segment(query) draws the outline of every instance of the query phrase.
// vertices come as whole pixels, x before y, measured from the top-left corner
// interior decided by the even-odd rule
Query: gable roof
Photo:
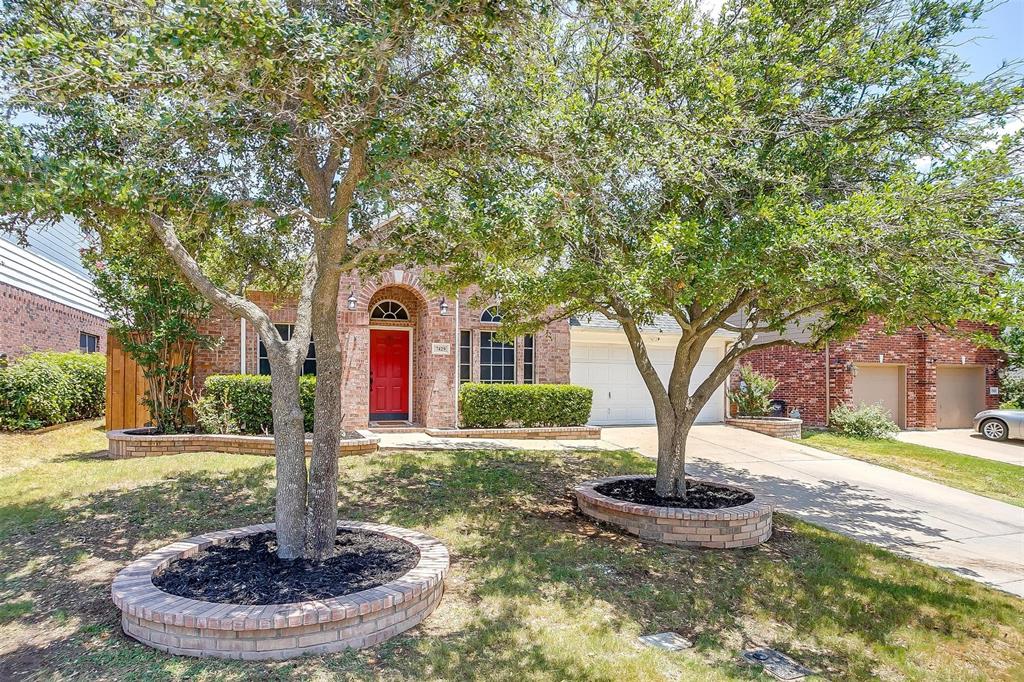
[[[570,326],[598,330],[618,330],[622,328],[618,322],[610,319],[600,313],[595,313],[570,317]],[[641,331],[645,333],[669,333],[680,334],[682,330],[678,323],[668,314],[658,314],[652,324],[642,326]]]

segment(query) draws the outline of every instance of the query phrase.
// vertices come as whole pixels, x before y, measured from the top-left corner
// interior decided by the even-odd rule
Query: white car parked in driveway
[[[996,409],[998,410],[986,410],[978,413],[973,420],[973,428],[986,439],[996,441],[1004,441],[1008,439],[1024,439],[1024,410]]]

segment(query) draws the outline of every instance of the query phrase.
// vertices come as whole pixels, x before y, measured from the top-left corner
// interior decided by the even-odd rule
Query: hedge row
[[[590,416],[593,394],[592,389],[566,384],[533,384],[525,385],[503,384],[481,384],[467,383],[460,387],[460,410],[462,425],[467,428],[533,427],[554,426],[578,426],[586,424]]]
[[[101,354],[41,352],[27,355],[0,370],[0,429],[11,430],[33,429],[74,420],[93,418],[103,415],[105,403],[106,358]]]
[[[200,429],[209,433],[268,434],[273,432],[270,377],[265,375],[214,375],[205,379],[202,397],[193,406]],[[299,381],[300,401],[304,417],[305,430],[310,433],[313,429],[313,405],[316,381],[315,376],[302,376]]]

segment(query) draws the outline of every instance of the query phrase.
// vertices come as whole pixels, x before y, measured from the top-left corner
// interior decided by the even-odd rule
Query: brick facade
[[[481,322],[481,309],[470,305],[470,292],[461,293],[458,300],[446,300],[447,312],[441,313],[441,295],[429,292],[415,270],[394,269],[365,283],[353,275],[343,279],[340,290],[338,327],[344,361],[342,386],[344,425],[348,429],[365,428],[369,422],[370,327],[411,329],[412,367],[412,395],[409,418],[413,423],[428,427],[440,428],[456,426],[456,394],[458,383],[460,329],[471,332],[471,381],[478,381],[480,376],[480,332],[496,330],[498,325]],[[258,336],[251,325],[234,318],[224,310],[215,310],[199,329],[218,341],[213,348],[197,352],[194,377],[198,388],[210,374],[258,373]],[[534,334],[535,383],[569,383],[569,323],[561,320]],[[293,301],[280,301],[265,293],[251,292],[249,297],[270,313],[272,320],[279,324],[293,324],[297,311]],[[409,321],[370,320],[370,311],[383,300],[397,301],[409,312]],[[523,382],[524,349],[521,338],[516,340],[516,382]],[[450,344],[448,355],[435,350],[435,344]],[[350,295],[356,299],[352,310],[347,306]],[[246,350],[244,368],[241,361],[242,347]]]
[[[80,333],[84,332],[99,337],[97,352],[105,352],[107,323],[104,319],[4,283],[0,283],[0,352],[12,358],[34,351],[74,351],[80,348]]]
[[[905,426],[911,429],[934,429],[937,425],[936,402],[936,368],[943,365],[974,366],[985,368],[986,408],[997,408],[1001,397],[990,394],[989,388],[999,386],[998,370],[1002,367],[1003,360],[999,351],[975,345],[966,338],[913,328],[902,330],[894,334],[885,334],[881,320],[872,320],[852,339],[828,347],[828,393],[830,407],[852,403],[856,364],[888,364],[902,367],[906,389]],[[772,397],[787,401],[787,410],[799,409],[802,420],[807,425],[824,426],[826,422],[826,352],[787,346],[779,346],[748,355],[742,361],[761,373],[776,378],[780,383]],[[968,332],[973,328],[966,324],[961,331]],[[731,381],[738,381],[738,372],[734,372]]]
[[[139,458],[187,453],[212,452],[266,456],[276,456],[276,449],[273,436],[258,436],[234,434],[156,434],[143,429],[123,429],[107,431],[108,445],[108,458],[113,459]],[[358,438],[347,438],[340,441],[338,449],[338,457],[372,454],[378,450],[380,437],[369,435]],[[312,452],[312,439],[306,438],[305,451],[307,458]]]

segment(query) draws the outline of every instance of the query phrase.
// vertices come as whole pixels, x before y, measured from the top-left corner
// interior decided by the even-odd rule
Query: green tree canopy
[[[876,0],[738,0],[709,17],[693,2],[596,2],[575,6],[543,25],[519,58],[519,76],[504,83],[508,99],[526,99],[534,105],[506,131],[515,150],[500,163],[459,163],[424,181],[434,190],[417,229],[427,243],[446,244],[450,283],[481,282],[486,292],[499,293],[510,334],[548,319],[597,310],[622,324],[655,405],[659,431],[658,493],[682,496],[685,436],[702,407],[744,354],[798,338],[811,346],[851,334],[872,315],[883,315],[891,327],[926,324],[952,328],[962,319],[1002,324],[1019,313],[1009,302],[1021,291],[1014,272],[1022,251],[1020,137],[999,137],[999,127],[1020,111],[1024,90],[1010,68],[977,83],[965,79],[966,67],[949,49],[955,35],[982,14],[985,2]],[[648,358],[641,329],[657,315],[670,315],[682,329],[671,378],[662,383]],[[690,382],[701,352],[712,335],[725,330],[735,338],[724,358],[704,382]]]
[[[337,327],[338,284],[344,271],[405,255],[394,248],[395,210],[409,202],[402,179],[426,164],[488,145],[493,125],[513,103],[494,96],[490,80],[508,64],[502,54],[511,31],[534,12],[530,3],[516,0],[460,0],[327,2],[294,0],[15,0],[3,3],[0,61],[8,109],[0,135],[0,210],[9,229],[70,214],[87,227],[134,224],[146,227],[172,258],[187,281],[209,301],[251,321],[265,344],[272,369],[277,464],[277,530],[281,557],[323,558],[333,552],[337,506],[337,449],[341,420],[341,351]],[[244,297],[245,287],[266,280],[296,295],[298,312],[292,339],[282,340],[267,314]],[[311,334],[319,351],[313,451],[307,472],[297,376]]]

